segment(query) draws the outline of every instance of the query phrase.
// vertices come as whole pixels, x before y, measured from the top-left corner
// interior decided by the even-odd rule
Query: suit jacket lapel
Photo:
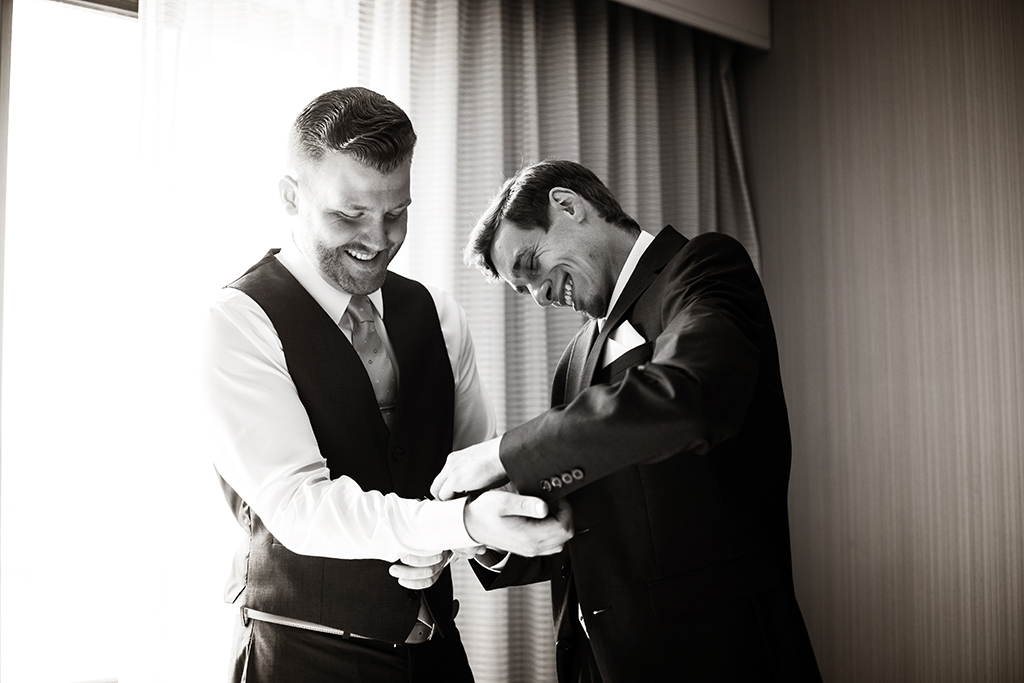
[[[648,287],[665,265],[689,240],[677,232],[670,226],[665,226],[644,253],[591,348],[580,378],[580,391],[590,385],[601,356],[601,350],[611,332],[621,321],[625,313]],[[596,329],[596,321],[591,321]]]
[[[564,403],[568,403],[589,384],[589,376],[585,376],[585,367],[591,350],[598,335],[597,322],[590,318],[574,339],[568,363],[566,387],[564,398]]]

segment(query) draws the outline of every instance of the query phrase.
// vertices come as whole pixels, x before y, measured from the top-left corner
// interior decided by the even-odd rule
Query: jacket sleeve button
[[[561,476],[561,480],[564,484],[568,485],[572,484],[574,480],[573,476],[569,473],[563,473]]]
[[[584,473],[582,469],[578,468],[574,468],[571,472],[572,478],[578,481],[584,479]]]
[[[549,481],[545,479],[540,481],[540,487],[543,492],[551,492],[552,487]]]
[[[571,649],[571,642],[568,638],[564,638],[558,640],[556,644],[557,649],[564,651],[567,651]]]
[[[556,476],[550,478],[550,485],[554,488],[561,488],[563,483],[560,477]]]

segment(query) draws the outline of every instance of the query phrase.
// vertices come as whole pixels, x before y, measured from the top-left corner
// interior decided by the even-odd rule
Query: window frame
[[[121,0],[53,0],[63,3],[101,11],[106,11],[135,18],[138,18],[139,6],[139,1]]]

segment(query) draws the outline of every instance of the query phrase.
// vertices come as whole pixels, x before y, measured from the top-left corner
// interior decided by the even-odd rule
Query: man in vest
[[[214,463],[231,510],[248,535],[238,553],[226,597],[240,606],[233,680],[254,683],[296,681],[473,681],[457,628],[449,564],[455,548],[467,556],[483,544],[530,556],[557,553],[571,535],[568,507],[501,491],[445,502],[429,499],[429,486],[450,452],[494,436],[495,419],[479,378],[464,312],[449,295],[386,270],[405,238],[415,132],[405,112],[385,98],[361,87],[321,94],[297,117],[289,138],[289,168],[278,187],[290,228],[291,242],[267,255],[220,293],[209,311],[204,368],[216,436]]]

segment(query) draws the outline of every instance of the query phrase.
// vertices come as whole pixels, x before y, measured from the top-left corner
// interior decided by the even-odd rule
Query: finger
[[[390,575],[400,580],[417,580],[428,579],[437,575],[441,572],[436,566],[424,567],[416,567],[397,563],[391,565],[389,568]]]
[[[438,580],[438,575],[430,575],[425,577],[408,577],[406,576],[398,577],[398,584],[406,588],[416,590],[428,588],[434,584]]]
[[[441,553],[439,562],[435,565],[436,567],[436,572],[439,574],[453,559],[457,559],[454,552],[455,551],[447,550]]]
[[[554,554],[562,551],[565,545],[575,534],[572,524],[571,507],[567,504],[557,504],[556,516],[550,522],[553,526],[549,527],[550,534],[547,539],[547,546],[542,554]],[[543,524],[549,524],[546,520]]]
[[[441,500],[440,495],[440,491],[446,478],[446,468],[442,468],[441,472],[438,473],[431,484],[430,491],[431,495],[436,499]]]
[[[399,585],[409,589],[418,590],[428,588],[438,581],[445,566],[445,563],[424,567],[409,566],[400,562],[392,564],[389,568],[389,573],[398,580]]]
[[[438,500],[449,500],[454,497],[454,479],[451,473],[446,466],[435,480],[436,489],[435,496]]]
[[[450,500],[460,496],[466,495],[472,488],[466,486],[464,480],[454,476],[446,480],[445,485],[442,490],[443,500]]]
[[[442,553],[426,556],[422,556],[411,554],[402,557],[400,561],[402,564],[413,567],[427,567],[439,564],[445,562],[450,555],[450,551],[445,551]]]
[[[547,547],[540,550],[536,555],[542,556],[546,556],[558,554],[563,550],[564,544],[558,544],[558,545]]]
[[[430,495],[439,501],[440,500],[441,487],[444,483],[445,476],[443,467],[436,475],[433,481],[430,482]]]
[[[436,579],[429,579],[431,580],[423,579],[415,580],[399,579],[398,584],[405,588],[415,590],[423,590],[431,587],[436,581]]]
[[[547,517],[549,510],[547,503],[539,498],[514,494],[499,492],[503,497],[499,512],[504,516],[519,516],[540,519]]]
[[[565,530],[572,530],[572,509],[568,502],[563,499],[559,499],[557,502],[556,518]]]
[[[478,556],[486,551],[486,547],[477,545],[479,546],[471,546],[454,550],[452,552],[451,561],[456,561],[462,559],[469,559]]]
[[[388,571],[391,576],[399,579],[414,578],[418,578],[417,571],[420,568],[411,567],[399,563],[395,563],[390,566]]]

